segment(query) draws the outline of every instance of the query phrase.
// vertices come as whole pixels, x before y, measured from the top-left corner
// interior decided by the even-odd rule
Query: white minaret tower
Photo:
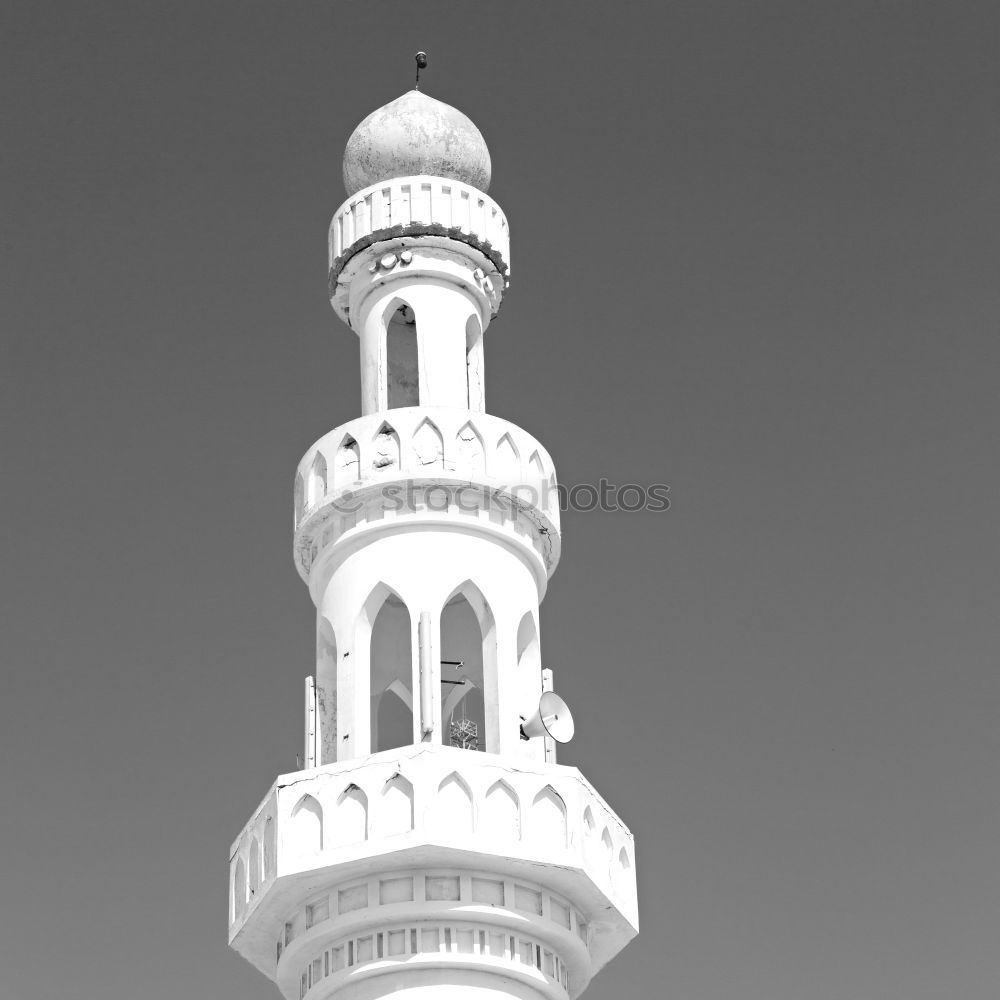
[[[229,937],[231,946],[275,982],[286,1000],[373,1000],[391,995],[406,1000],[562,1000],[582,994],[594,974],[638,932],[634,845],[631,833],[577,769],[555,763],[555,740],[571,735],[572,723],[541,664],[539,606],[560,554],[559,512],[553,463],[543,446],[525,430],[485,412],[482,340],[509,283],[509,239],[505,214],[487,194],[491,159],[481,134],[464,114],[415,90],[369,115],[348,140],[343,166],[348,199],[335,214],[330,231],[330,295],[335,312],[360,338],[362,415],[321,437],[299,463],[295,492],[295,562],[317,609],[316,676],[306,679],[304,769],[278,777],[230,849]]]

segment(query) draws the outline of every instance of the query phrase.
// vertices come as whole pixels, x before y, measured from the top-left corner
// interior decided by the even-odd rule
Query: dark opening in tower
[[[413,708],[410,618],[407,609],[394,594],[390,594],[376,615],[371,636],[371,752],[377,752],[413,744]]]
[[[466,596],[458,593],[444,608],[441,619],[441,705],[442,743],[463,749],[487,751],[487,744],[484,692],[483,631],[478,617]]]
[[[387,374],[387,408],[407,407],[419,405],[420,399],[418,345],[415,313],[409,305],[401,304],[390,317],[386,327]]]

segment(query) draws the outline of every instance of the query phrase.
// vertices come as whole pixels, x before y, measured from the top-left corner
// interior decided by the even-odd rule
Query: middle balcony
[[[299,464],[295,482],[295,561],[300,574],[307,582],[317,556],[348,532],[380,519],[419,513],[423,515],[469,517],[488,522],[533,549],[545,577],[552,575],[559,558],[559,494],[553,462],[541,444],[524,430],[497,416],[458,408],[415,406],[369,414],[334,429],[312,445]]]

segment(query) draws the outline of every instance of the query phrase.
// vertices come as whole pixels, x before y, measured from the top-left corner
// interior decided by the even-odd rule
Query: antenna
[[[426,53],[422,51],[418,51],[415,55],[415,59],[417,68],[416,72],[415,89],[419,91],[420,71],[428,66],[428,58]]]

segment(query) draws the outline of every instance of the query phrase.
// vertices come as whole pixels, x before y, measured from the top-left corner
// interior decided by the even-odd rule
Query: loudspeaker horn
[[[522,723],[521,732],[524,739],[547,735],[559,743],[568,743],[574,736],[574,724],[572,714],[564,700],[553,692],[547,691],[542,694],[537,709],[531,717]]]

